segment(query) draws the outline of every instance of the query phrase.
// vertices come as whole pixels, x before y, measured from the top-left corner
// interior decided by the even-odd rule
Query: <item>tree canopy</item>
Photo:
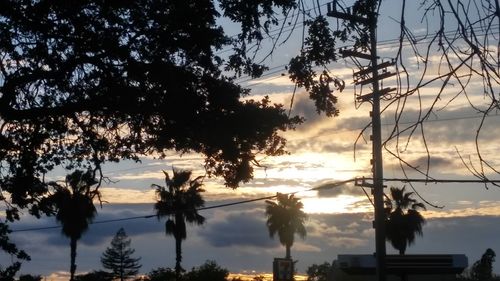
[[[477,281],[483,281],[492,280],[493,276],[493,264],[495,261],[496,253],[492,249],[488,248],[478,261],[473,264],[470,271],[470,276],[472,280]]]
[[[125,159],[139,160],[142,155],[164,156],[166,151],[195,152],[205,155],[205,167],[208,175],[224,177],[227,186],[234,188],[252,177],[257,154],[279,155],[284,153],[285,139],[277,133],[293,128],[302,121],[299,117],[289,117],[282,105],[272,103],[268,97],[257,100],[248,97],[249,91],[235,83],[235,78],[241,75],[259,76],[266,67],[246,55],[247,44],[259,41],[270,27],[278,24],[275,17],[276,9],[286,11],[297,8],[297,1],[258,1],[251,4],[234,1],[221,1],[219,8],[214,0],[164,1],[148,0],[126,1],[16,1],[6,0],[0,2],[0,197],[6,204],[8,222],[19,218],[18,209],[28,208],[30,213],[38,216],[47,210],[38,203],[49,190],[44,176],[57,168],[70,170],[91,168],[99,171],[103,163]],[[217,20],[223,16],[241,25],[241,35],[229,37]],[[233,49],[232,55],[224,58],[216,53],[223,48]],[[7,234],[1,235],[8,241]]]
[[[313,264],[307,268],[306,272],[308,277],[307,276],[307,281],[326,281],[328,280],[328,276],[332,270],[332,266],[329,262],[325,262],[322,264]]]
[[[265,67],[252,61],[246,54],[246,43],[261,40],[264,26],[275,25],[275,8],[289,10],[297,6],[295,1],[259,1],[250,5],[242,4],[237,1],[221,1],[220,8],[225,17],[241,24],[242,34],[238,37],[229,37],[217,22],[221,15],[213,1],[78,1],[69,3],[62,1],[0,1],[0,143],[1,187],[14,206],[24,207],[36,206],[37,201],[46,191],[42,176],[57,167],[68,169],[79,167],[99,169],[105,161],[118,161],[122,159],[138,159],[142,154],[163,156],[166,151],[195,152],[205,155],[206,170],[210,175],[222,176],[229,187],[237,187],[240,182],[248,180],[252,177],[256,154],[279,155],[284,153],[285,140],[277,133],[291,128],[301,122],[300,118],[288,116],[281,105],[271,103],[267,97],[257,101],[247,97],[249,92],[235,83],[234,78],[243,74],[258,76]],[[216,54],[224,47],[233,48],[235,53],[225,58]],[[38,209],[33,207],[32,212],[38,214]],[[268,19],[261,23],[262,16]]]

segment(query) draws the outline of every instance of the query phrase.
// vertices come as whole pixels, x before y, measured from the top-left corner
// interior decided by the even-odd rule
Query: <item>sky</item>
[[[297,238],[292,248],[292,257],[297,261],[298,271],[303,272],[313,263],[332,262],[338,254],[370,254],[374,252],[373,209],[363,189],[350,183],[319,192],[306,190],[321,185],[370,175],[371,144],[368,132],[360,133],[369,122],[370,104],[355,104],[352,80],[353,66],[350,61],[341,61],[331,66],[331,71],[348,83],[344,92],[338,94],[340,115],[332,118],[317,114],[313,104],[301,89],[296,93],[291,112],[305,117],[306,121],[295,130],[282,134],[288,139],[287,150],[291,153],[278,157],[261,157],[253,180],[234,190],[225,188],[221,179],[208,178],[204,180],[206,207],[274,195],[278,192],[298,192],[308,216],[306,224],[307,236],[304,240]],[[500,254],[498,235],[500,231],[500,188],[471,183],[447,183],[411,184],[396,181],[385,183],[389,186],[413,188],[423,197],[417,199],[430,202],[423,214],[427,221],[423,229],[424,234],[406,251],[411,254],[466,254],[471,265],[488,247]],[[452,99],[459,90],[457,85],[449,85],[437,105],[438,110],[425,122],[425,140],[431,156],[427,159],[426,147],[418,132],[409,140],[405,134],[402,143],[388,142],[384,155],[384,177],[389,178],[404,178],[399,162],[388,151],[397,151],[413,166],[425,168],[426,163],[430,163],[430,173],[435,179],[476,180],[464,164],[475,159],[475,139],[481,116],[470,105],[483,106],[489,101],[481,94],[471,94],[467,99],[462,96]],[[183,266],[188,269],[210,259],[234,273],[271,272],[273,258],[285,256],[285,250],[276,239],[270,239],[265,223],[265,201],[249,203],[201,211],[207,220],[203,226],[188,226],[188,239],[183,242]],[[155,197],[152,184],[164,185],[163,170],[171,171],[172,167],[192,170],[195,175],[204,175],[202,156],[194,154],[179,155],[172,152],[163,160],[145,156],[140,163],[125,162],[104,165],[104,173],[112,180],[101,188],[105,202],[99,210],[96,222],[152,215]],[[174,238],[164,234],[164,222],[153,217],[93,224],[78,243],[77,260],[77,274],[101,269],[100,257],[116,232],[123,227],[130,238],[137,257],[141,257],[142,273],[161,267],[175,267]],[[22,220],[11,225],[13,240],[31,255],[32,261],[23,263],[21,273],[41,274],[53,280],[66,275],[69,268],[69,240],[63,236],[58,228],[42,230],[21,231],[58,225],[53,218],[36,219],[24,214]],[[294,86],[282,73],[273,73],[256,80],[241,79],[241,84],[252,89],[251,99],[268,95],[274,101],[289,106]],[[497,167],[500,162],[497,151],[500,129],[497,125],[499,116],[493,115],[485,119],[480,137],[482,153]],[[418,115],[418,104],[428,107],[432,103],[440,84],[432,83],[421,91],[421,99],[409,98],[400,124],[410,124]],[[398,32],[393,16],[399,7],[386,4],[381,8],[379,41],[397,38]],[[267,60],[270,66],[280,66],[296,54],[300,37],[297,33]],[[390,106],[382,114],[382,133],[384,140],[391,134],[395,121],[394,116],[395,106]],[[379,52],[382,59],[394,56],[395,48],[394,44],[381,44]],[[417,74],[422,68],[406,49],[408,70]],[[418,34],[428,31],[416,15],[412,14],[407,16],[415,22],[413,31]],[[429,69],[439,69],[439,57],[430,57]],[[481,81],[471,81],[471,93],[480,93]],[[4,265],[10,263],[10,257],[0,253],[0,264]],[[407,177],[422,178],[421,174],[407,169]],[[388,254],[397,252],[387,244]],[[494,271],[500,274],[500,265],[495,265]],[[394,85],[397,81],[387,80],[386,85]]]

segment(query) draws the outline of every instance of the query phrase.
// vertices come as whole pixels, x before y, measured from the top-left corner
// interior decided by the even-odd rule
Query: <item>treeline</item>
[[[141,281],[204,281],[208,280],[213,281],[243,281],[239,278],[229,278],[229,270],[228,270],[220,266],[214,261],[207,261],[198,267],[193,267],[190,271],[182,272],[180,278],[177,279],[175,269],[161,267],[153,270],[143,276],[128,279],[128,280]],[[76,275],[74,279],[76,281],[109,281],[116,280],[112,273],[100,270],[96,270],[85,274]],[[29,275],[21,275],[17,281],[42,281],[44,277]],[[260,281],[264,280],[262,276],[257,276],[252,280],[256,281]]]

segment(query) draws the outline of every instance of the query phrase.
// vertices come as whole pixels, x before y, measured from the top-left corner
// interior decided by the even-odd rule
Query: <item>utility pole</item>
[[[372,160],[373,184],[363,182],[358,184],[371,188],[374,200],[374,220],[376,252],[375,255],[377,281],[386,281],[386,265],[385,222],[383,172],[380,103],[381,96],[382,96],[397,89],[391,88],[380,89],[379,84],[380,80],[393,76],[396,73],[384,72],[379,75],[379,70],[395,64],[392,62],[385,62],[378,65],[377,46],[377,39],[376,35],[378,14],[377,13],[377,1],[373,0],[370,15],[365,18],[351,13],[350,8],[338,12],[336,0],[328,4],[328,11],[327,15],[344,20],[348,20],[355,23],[368,25],[369,29],[369,35],[370,39],[369,54],[362,53],[355,50],[342,50],[340,53],[345,57],[353,57],[370,61],[370,66],[362,68],[359,72],[354,73],[356,85],[366,85],[371,84],[373,92],[368,94],[357,96],[356,100],[360,102],[371,101],[373,110],[369,113],[372,119]],[[367,77],[370,73],[372,77]]]
[[[386,265],[385,260],[386,254],[385,235],[385,222],[386,220],[384,211],[383,161],[382,157],[380,103],[380,95],[378,71],[377,42],[376,34],[377,26],[377,1],[373,1],[371,12],[369,17],[370,47],[372,71],[372,86],[373,90],[371,118],[372,116],[372,144],[373,190],[375,221],[374,220],[376,247],[376,272],[378,281],[386,281]]]

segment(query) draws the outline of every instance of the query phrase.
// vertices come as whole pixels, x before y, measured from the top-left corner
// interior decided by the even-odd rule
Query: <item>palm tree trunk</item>
[[[73,281],[76,269],[76,257],[77,243],[77,239],[73,238],[70,238],[70,277],[70,281]]]
[[[182,257],[182,252],[181,247],[182,239],[180,238],[176,238],[176,267],[175,265],[176,280],[179,280],[182,269],[181,265]]]
[[[286,254],[285,258],[290,259],[291,257],[291,246],[289,245],[284,246],[286,247]]]
[[[400,280],[403,281],[407,281],[407,279],[408,279],[406,274],[404,273],[403,272],[400,276]],[[405,255],[405,252],[406,248],[403,248],[399,250],[399,255]]]

